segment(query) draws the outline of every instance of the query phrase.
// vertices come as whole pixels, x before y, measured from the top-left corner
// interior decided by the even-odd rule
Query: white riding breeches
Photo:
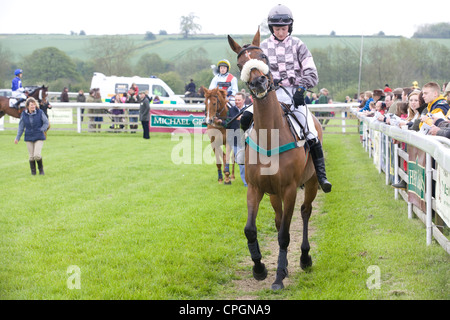
[[[318,133],[315,127],[313,118],[311,113],[305,105],[296,107],[294,107],[292,98],[296,90],[296,87],[284,87],[291,95],[290,97],[283,88],[279,88],[276,92],[279,101],[289,105],[292,105],[291,110],[295,115],[300,122],[303,127],[305,127],[305,131],[307,135],[306,138],[308,140],[317,139]]]

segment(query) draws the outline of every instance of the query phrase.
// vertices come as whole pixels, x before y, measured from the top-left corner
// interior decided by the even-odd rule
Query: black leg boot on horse
[[[327,180],[325,166],[325,161],[322,147],[321,142],[317,139],[309,140],[308,143],[316,172],[319,184],[325,193],[331,192],[332,184]]]
[[[307,141],[313,161],[319,183],[322,189],[326,193],[331,192],[332,184],[326,179],[325,162],[321,142],[316,138]],[[297,108],[300,106],[306,106],[304,100],[305,89],[300,86],[293,96],[293,100],[295,108]],[[300,119],[300,117],[297,118]]]
[[[23,98],[19,98],[16,103],[15,103],[13,107],[19,110],[20,110],[20,105],[21,103],[26,101],[27,100]]]

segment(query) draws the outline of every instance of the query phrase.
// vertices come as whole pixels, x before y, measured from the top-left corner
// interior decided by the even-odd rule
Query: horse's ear
[[[253,39],[252,44],[254,46],[259,47],[260,45],[260,30],[258,26],[258,29]]]
[[[242,47],[237,44],[234,40],[234,38],[233,40],[229,34],[228,36],[228,41],[231,48],[235,53],[239,54],[241,51]]]

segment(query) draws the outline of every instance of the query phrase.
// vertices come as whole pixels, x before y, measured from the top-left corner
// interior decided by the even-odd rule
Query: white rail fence
[[[121,103],[117,104],[111,103],[103,103],[51,102],[52,108],[48,110],[49,119],[52,126],[50,130],[75,130],[79,133],[84,131],[91,132],[141,132],[142,128],[138,119],[139,115],[139,104],[133,104]],[[351,111],[352,104],[341,103],[342,104],[316,105],[309,105],[309,110],[317,115],[316,116],[323,124],[324,132],[332,134],[359,134],[359,121]],[[158,116],[169,117],[179,117],[190,118],[189,120],[191,125],[198,125],[198,119],[204,117],[205,105],[198,100],[198,103],[181,105],[159,104],[150,104],[151,111],[160,111]],[[0,130],[15,130],[16,126],[10,124],[18,124],[18,119],[8,118],[7,123],[11,125],[2,127],[0,121]],[[122,114],[112,114],[113,109],[124,110]],[[186,114],[173,114],[174,111]],[[152,126],[152,120],[149,128],[156,130]],[[174,125],[173,129],[180,128]],[[197,118],[193,123],[192,118]],[[167,110],[167,114],[163,113]]]
[[[395,199],[400,197],[408,203],[408,218],[413,219],[413,212],[426,226],[426,244],[431,245],[433,237],[450,255],[450,241],[444,233],[448,234],[450,223],[450,140],[446,138],[426,135],[410,130],[403,130],[395,126],[391,126],[359,114],[354,112],[361,121],[360,133],[364,149],[373,160],[380,173],[384,172],[386,176],[386,185],[392,184],[402,180],[407,183],[407,191],[395,189]],[[424,156],[424,164],[418,159]],[[408,165],[405,172],[405,161]],[[421,150],[416,153],[414,148]]]

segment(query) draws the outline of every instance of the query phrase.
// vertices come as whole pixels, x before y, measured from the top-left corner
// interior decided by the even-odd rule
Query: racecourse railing
[[[366,117],[353,111],[361,121],[360,133],[362,144],[365,150],[373,160],[380,173],[384,172],[386,176],[386,185],[397,183],[403,180],[406,184],[406,190],[396,189],[394,196],[397,200],[399,196],[408,203],[408,219],[413,218],[413,212],[426,225],[426,244],[431,245],[433,237],[450,255],[450,242],[448,238],[450,219],[450,140],[446,138],[426,135],[412,130],[403,130],[396,126],[387,125],[371,117]]]
[[[51,126],[51,130],[75,130],[79,133],[84,132],[113,132],[117,133],[124,132],[142,132],[142,128],[138,119],[139,115],[139,104],[135,103],[134,104],[122,103],[117,104],[111,103],[103,103],[51,102],[52,108],[48,110],[49,118]],[[334,134],[359,134],[359,121],[355,115],[351,112],[351,107],[356,104],[336,103],[338,104],[316,105],[308,105],[309,110],[314,113],[321,123],[325,133]],[[175,117],[184,116],[179,114],[173,115],[174,111],[186,112],[185,117],[190,121],[192,126],[200,124],[198,119],[204,117],[205,106],[200,100],[190,104],[181,105],[161,104],[151,104],[152,118],[158,116]],[[18,119],[9,118],[3,126],[3,119],[0,119],[0,130],[13,130],[17,128]],[[114,114],[113,110],[121,110],[121,114]],[[152,127],[152,120],[150,126],[150,132],[158,129]],[[178,127],[175,125],[171,127],[175,131]],[[167,111],[167,115],[164,115],[164,111]],[[185,124],[180,128],[186,128]],[[156,111],[160,111],[155,116]],[[195,118],[194,122],[191,120]]]

